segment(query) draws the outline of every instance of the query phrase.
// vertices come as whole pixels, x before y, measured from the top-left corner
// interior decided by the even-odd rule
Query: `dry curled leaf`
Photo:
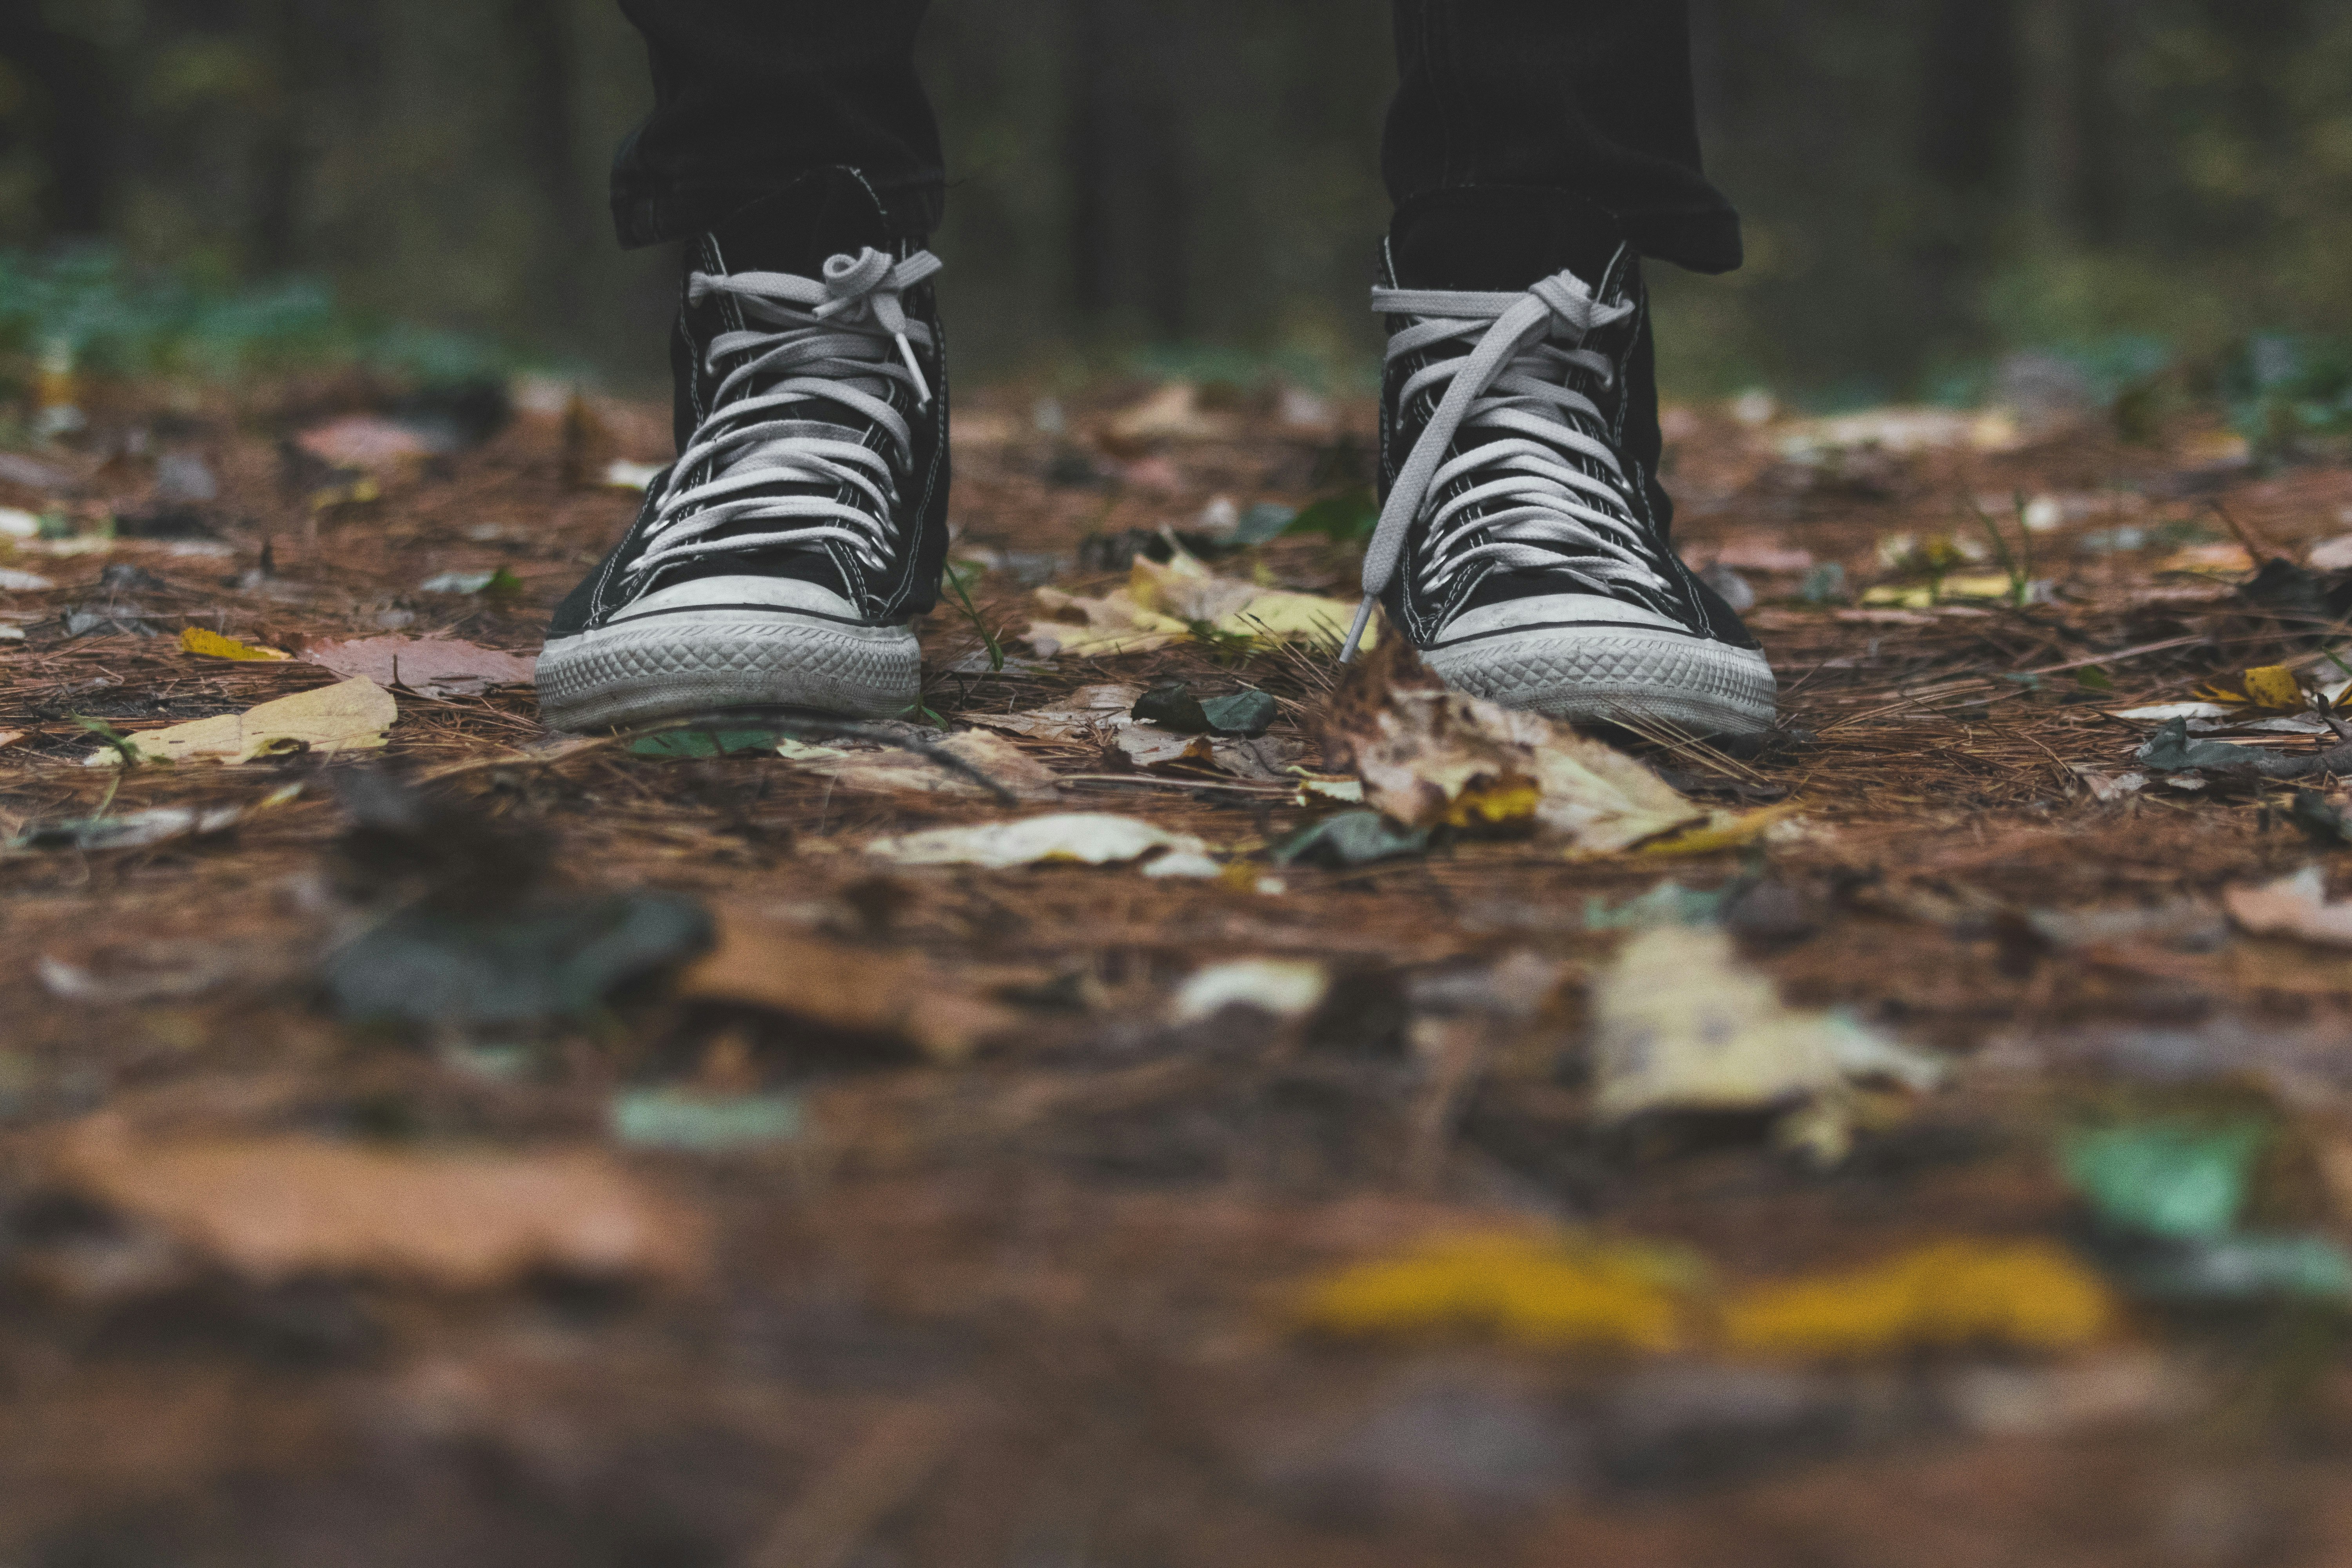
[[[350,679],[364,678],[384,687],[399,686],[425,695],[448,697],[477,694],[494,686],[533,684],[536,658],[488,648],[458,638],[381,637],[370,638],[315,641],[303,647],[302,659]]]
[[[63,1143],[58,1164],[64,1182],[110,1207],[153,1226],[239,1275],[268,1283],[318,1274],[357,1274],[404,1279],[457,1289],[493,1289],[541,1269],[589,1277],[691,1278],[702,1268],[704,1236],[696,1215],[656,1196],[599,1152],[445,1153],[361,1147],[294,1134],[147,1142],[133,1136],[113,1117],[83,1122]]]
[[[2239,887],[2225,890],[2223,903],[2233,922],[2251,934],[2285,936],[2330,946],[2352,946],[2352,900],[2330,903],[2325,898],[2325,875],[2317,866],[2310,866],[2287,878],[2257,887]]]
[[[1599,853],[1622,849],[1707,819],[1708,811],[1680,795],[1640,762],[1538,714],[1505,708],[1445,688],[1401,641],[1393,640],[1358,665],[1335,698],[1323,734],[1328,763],[1362,779],[1366,802],[1408,827],[1462,826],[1527,819],[1563,837],[1570,848]]]
[[[332,753],[381,748],[387,743],[384,732],[398,718],[397,706],[391,695],[371,681],[362,678],[264,702],[241,713],[223,715],[130,734],[129,740],[142,760],[170,762],[205,760],[237,763],[307,751]],[[88,766],[118,765],[122,760],[121,750],[110,744],[84,758]]]
[[[757,1007],[832,1034],[904,1043],[937,1060],[960,1059],[986,1038],[1005,1033],[1017,1025],[1017,1015],[984,997],[968,980],[916,951],[883,951],[835,941],[739,903],[717,907],[718,944],[682,976],[678,992],[687,997]]]
[[[191,625],[181,631],[179,641],[184,650],[194,656],[245,661],[280,661],[291,657],[282,650],[263,646],[248,644]]]

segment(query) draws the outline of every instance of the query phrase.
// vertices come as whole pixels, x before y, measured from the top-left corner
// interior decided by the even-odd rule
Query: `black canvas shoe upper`
[[[1740,647],[1756,647],[1730,607],[1681,563],[1670,543],[1671,505],[1655,477],[1661,448],[1647,305],[1635,255],[1607,212],[1559,192],[1488,188],[1440,192],[1401,207],[1385,248],[1375,300],[1391,337],[1383,380],[1381,440],[1381,521],[1365,565],[1365,592],[1417,646],[1429,648],[1465,613],[1522,599],[1570,595],[1605,598],[1648,621]],[[1460,421],[1441,448],[1423,449],[1423,436],[1440,418]]]
[[[898,625],[935,606],[947,544],[949,389],[931,277],[940,264],[915,243],[891,238],[879,200],[853,170],[822,169],[732,216],[688,247],[684,295],[671,346],[678,461],[656,479],[629,532],[554,613],[549,634],[558,637],[601,626],[645,594],[701,578],[757,576],[803,579],[840,596],[861,625]]]

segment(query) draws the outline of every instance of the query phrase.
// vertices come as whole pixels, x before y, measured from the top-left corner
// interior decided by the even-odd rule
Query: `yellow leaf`
[[[1643,847],[1636,853],[1654,856],[1696,856],[1741,847],[1756,839],[1775,825],[1789,818],[1801,809],[1799,802],[1792,801],[1745,813],[1715,812],[1707,822]]]
[[[2298,710],[2305,706],[2300,685],[2293,671],[2283,666],[2250,668],[2244,676],[2243,684],[2246,696],[2252,703],[2267,708]]]
[[[1336,647],[1344,637],[1355,606],[1341,601],[1216,576],[1200,560],[1179,549],[1164,565],[1139,555],[1133,563],[1128,585],[1097,597],[1076,595],[1047,586],[1036,590],[1037,602],[1055,618],[1032,622],[1022,637],[1038,650],[1084,657],[1149,651],[1185,639],[1202,624],[1219,634]],[[1376,628],[1368,626],[1362,646],[1373,647]]]
[[[1474,783],[1447,805],[1438,821],[1449,826],[1465,828],[1477,823],[1496,824],[1534,816],[1544,797],[1539,786],[1522,778]]]
[[[383,732],[397,718],[397,706],[389,692],[362,678],[264,702],[247,710],[135,733],[129,737],[142,759],[158,761],[206,760],[235,763],[301,751],[330,752],[382,748],[386,742]],[[112,765],[121,760],[115,747],[107,746],[85,758],[85,766]]]
[[[2066,1254],[2044,1243],[1954,1240],[1926,1245],[1864,1268],[1751,1288],[1726,1303],[1722,1320],[1727,1343],[1749,1352],[1829,1356],[1885,1354],[1918,1348],[1987,1346],[2042,1350],[2067,1349],[2093,1342],[2109,1331],[2117,1313],[2105,1286]]]
[[[182,648],[192,655],[237,660],[287,660],[290,656],[282,650],[242,642],[194,626],[183,628],[180,637]]]
[[[1583,1345],[1656,1352],[1674,1350],[1685,1340],[1684,1299],[1699,1282],[1701,1268],[1688,1253],[1630,1244],[1488,1233],[1441,1240],[1394,1258],[1352,1267],[1310,1288],[1297,1310],[1299,1324],[1312,1331],[1349,1336],[1475,1332],[1531,1345]]]

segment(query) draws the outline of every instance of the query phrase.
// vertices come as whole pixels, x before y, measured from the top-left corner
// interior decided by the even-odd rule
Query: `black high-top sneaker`
[[[557,609],[536,671],[543,720],[567,731],[614,726],[714,709],[769,705],[863,717],[898,715],[919,700],[919,654],[908,620],[935,605],[947,542],[949,395],[930,278],[940,265],[929,253],[889,237],[876,195],[853,171],[828,168],[739,213],[688,248],[686,292],[672,348],[679,459],[649,486],[642,511],[618,545]]]
[[[1768,663],[1730,607],[1681,563],[1669,542],[1670,503],[1654,478],[1661,447],[1646,303],[1635,258],[1605,212],[1555,192],[1486,189],[1442,192],[1401,207],[1387,244],[1373,307],[1389,326],[1381,416],[1382,511],[1365,563],[1363,625],[1375,600],[1448,684],[1504,704],[1571,721],[1653,720],[1701,734],[1753,733],[1772,725],[1777,686]]]

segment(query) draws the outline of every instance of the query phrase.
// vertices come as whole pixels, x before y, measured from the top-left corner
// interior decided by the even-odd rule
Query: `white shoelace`
[[[892,381],[912,387],[919,407],[932,396],[913,349],[932,347],[931,329],[906,317],[900,296],[942,269],[940,261],[926,250],[898,262],[868,247],[856,256],[836,255],[825,261],[822,281],[774,271],[689,276],[688,298],[698,303],[715,296],[734,300],[747,327],[717,335],[707,348],[706,370],[733,355],[748,355],[716,387],[710,409],[677,461],[670,488],[627,574],[640,579],[660,567],[711,553],[839,542],[871,569],[886,568],[898,486],[891,456],[868,447],[855,428],[808,416],[806,405],[827,401],[880,426],[902,458],[912,459],[908,422],[883,396]],[[772,528],[711,538],[717,531],[745,522],[775,524]],[[778,494],[784,486],[821,487],[821,493]],[[855,493],[853,502],[834,499],[845,484]]]
[[[1632,588],[1670,593],[1655,563],[1654,549],[1626,501],[1627,478],[1607,438],[1609,424],[1599,405],[1568,383],[1574,372],[1589,372],[1606,389],[1614,372],[1607,355],[1581,346],[1590,333],[1632,317],[1633,304],[1599,304],[1582,280],[1564,270],[1517,293],[1374,289],[1373,311],[1412,320],[1388,342],[1389,363],[1453,342],[1465,347],[1458,357],[1439,359],[1410,376],[1399,393],[1399,407],[1443,383],[1444,394],[1398,473],[1370,543],[1362,575],[1364,597],[1341,653],[1350,659],[1374,606],[1393,578],[1409,533],[1430,497],[1467,478],[1469,487],[1436,506],[1419,575],[1422,587],[1433,588],[1475,563],[1556,571],[1606,595]],[[1492,437],[1446,459],[1447,449],[1465,429]],[[1584,458],[1608,477],[1595,477],[1574,459]]]

